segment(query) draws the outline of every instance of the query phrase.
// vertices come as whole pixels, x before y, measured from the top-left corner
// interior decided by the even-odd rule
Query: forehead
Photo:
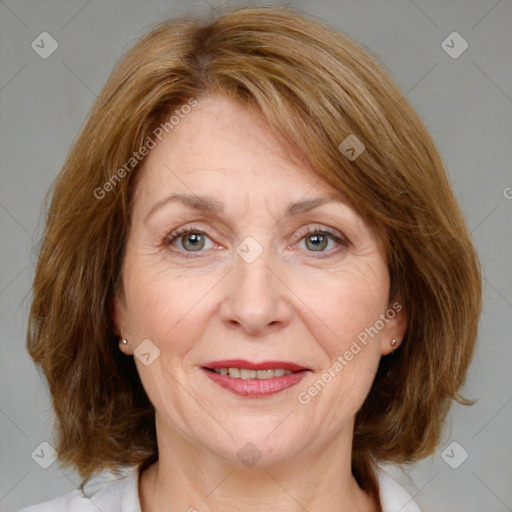
[[[234,228],[248,222],[274,224],[279,220],[293,219],[295,214],[302,220],[307,219],[309,208],[320,202],[326,202],[323,221],[336,220],[368,240],[372,239],[383,249],[381,233],[374,232],[345,198],[343,192],[330,184],[313,170],[300,151],[273,131],[260,113],[221,97],[207,97],[156,144],[144,161],[138,175],[133,207],[133,219],[136,224],[144,223],[155,209],[162,205],[162,211],[176,211],[177,206],[168,207],[169,202],[196,211],[201,210],[209,216],[221,218]],[[327,204],[326,198],[335,199],[336,203]]]
[[[152,200],[170,192],[213,194],[220,196],[244,195],[254,201],[258,197],[287,201],[308,195],[308,200],[322,193],[341,197],[341,193],[329,185],[314,172],[300,152],[271,129],[261,114],[220,96],[206,97],[168,133],[163,136],[146,158],[140,171],[138,196],[140,200]]]

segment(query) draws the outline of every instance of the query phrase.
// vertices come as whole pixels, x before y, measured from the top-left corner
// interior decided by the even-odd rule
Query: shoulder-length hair
[[[466,224],[431,136],[408,100],[368,49],[324,22],[301,11],[268,6],[250,6],[225,10],[209,17],[191,16],[168,20],[152,28],[116,65],[67,157],[61,173],[55,181],[35,277],[27,338],[28,352],[47,377],[56,416],[55,426],[58,457],[64,466],[74,465],[85,482],[95,471],[139,464],[143,470],[158,458],[153,407],[141,384],[134,361],[120,352],[111,314],[113,300],[120,288],[123,258],[138,170],[152,144],[175,127],[175,119],[189,111],[199,97],[216,92],[261,112],[275,132],[293,144],[320,177],[337,189],[384,243],[390,277],[390,301],[398,298],[407,312],[408,328],[402,344],[391,356],[383,357],[369,395],[356,416],[351,469],[363,490],[376,492],[375,462],[409,463],[434,453],[452,399],[469,404],[459,393],[473,353],[481,307],[481,267]],[[364,151],[356,158],[342,144],[351,135],[364,144]]]

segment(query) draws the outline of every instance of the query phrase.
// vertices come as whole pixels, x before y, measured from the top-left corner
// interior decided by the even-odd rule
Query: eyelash
[[[299,241],[311,235],[320,235],[327,236],[341,246],[347,247],[351,244],[346,238],[339,235],[334,231],[328,228],[319,229],[308,227],[293,236],[300,239]],[[178,229],[166,235],[164,241],[165,245],[170,246],[177,240],[184,235],[193,233],[196,234],[204,235],[211,239],[211,238],[206,232],[196,228],[192,224]],[[194,252],[200,253],[205,251],[188,251],[176,250],[186,258],[202,257],[200,256],[193,256]],[[327,256],[311,256],[316,259],[324,258]],[[319,251],[320,254],[325,253],[324,251]],[[313,253],[316,251],[307,251]],[[337,254],[340,251],[336,251]]]

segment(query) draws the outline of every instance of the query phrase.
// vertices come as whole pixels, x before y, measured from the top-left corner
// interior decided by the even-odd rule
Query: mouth
[[[275,394],[298,384],[311,370],[291,362],[279,361],[269,361],[258,363],[242,360],[224,360],[207,363],[200,369],[212,382],[229,391],[240,396],[255,398],[261,398]]]

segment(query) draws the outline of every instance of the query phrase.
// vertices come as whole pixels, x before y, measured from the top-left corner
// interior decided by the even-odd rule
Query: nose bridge
[[[223,315],[225,321],[239,324],[252,334],[267,330],[269,326],[286,323],[289,319],[290,312],[286,297],[285,288],[275,275],[276,259],[270,244],[271,237],[267,235],[255,237],[250,236],[245,238],[236,249],[233,263],[234,267],[230,277],[230,283],[224,304]]]

